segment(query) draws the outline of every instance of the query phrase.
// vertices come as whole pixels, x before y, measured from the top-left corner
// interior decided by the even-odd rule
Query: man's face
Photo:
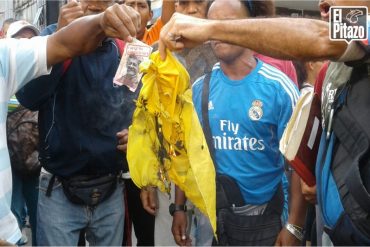
[[[141,18],[141,27],[139,32],[137,36],[138,39],[142,39],[145,32],[146,26],[148,22],[152,19],[153,14],[149,7],[149,6],[146,0],[126,0],[125,3],[127,5],[133,8],[140,14]]]
[[[113,0],[80,0],[82,10],[84,11],[84,15],[86,16],[89,15],[98,14],[106,10],[106,9],[111,6],[116,2]]]
[[[21,30],[15,35],[13,37],[17,39],[24,38],[30,39],[31,38],[37,35],[36,34],[33,30],[32,30],[28,28],[25,28]]]
[[[208,0],[178,0],[178,1],[175,6],[175,8],[176,12],[187,15],[200,18],[206,18],[208,2]]]
[[[319,0],[319,7],[322,19],[326,21],[329,21],[329,10],[331,6],[368,6],[366,7],[370,8],[370,1],[368,0]]]
[[[139,66],[140,61],[135,57],[129,57],[127,61],[127,75],[131,76],[132,77],[137,75],[138,74]]]
[[[220,20],[229,19],[241,19],[247,17],[247,13],[245,9],[240,0],[216,0],[211,6],[208,13],[208,19]],[[231,63],[242,54],[245,50],[245,48],[238,46],[218,41],[211,41],[212,47],[217,58],[222,61],[227,63]]]

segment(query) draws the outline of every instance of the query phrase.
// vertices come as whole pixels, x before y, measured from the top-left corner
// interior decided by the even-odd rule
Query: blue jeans
[[[36,238],[36,232],[37,224],[36,226],[37,207],[38,195],[39,175],[29,175],[31,176],[22,175],[13,170],[12,172],[13,182],[13,189],[11,207],[12,212],[16,216],[20,229],[24,228],[27,212],[29,216],[29,221],[31,226],[32,232],[32,245],[37,245]]]
[[[93,208],[88,206],[73,204],[67,199],[63,191],[61,183],[56,178],[50,198],[45,195],[50,179],[52,175],[48,174],[42,172],[40,178],[40,184],[37,219],[37,241],[40,246],[77,246],[80,231],[85,228],[86,234],[86,238],[90,246],[121,246],[123,237],[124,221],[124,200],[123,193],[124,183],[119,183],[115,191],[110,197]]]
[[[192,223],[191,235],[195,236],[192,242],[193,246],[212,246],[213,236],[213,232],[212,227],[209,220],[205,215],[200,212],[198,208],[194,207],[194,213]]]

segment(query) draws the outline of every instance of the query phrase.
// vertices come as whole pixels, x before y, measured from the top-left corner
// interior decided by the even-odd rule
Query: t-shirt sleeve
[[[145,39],[144,38],[143,42],[149,45],[151,45],[157,41],[158,41],[160,36],[160,32],[163,26],[163,22],[162,22],[161,18],[158,18],[157,20],[149,30],[147,30],[147,33]]]
[[[298,88],[294,86],[292,82],[290,80],[290,85],[286,83],[286,86],[281,88],[279,92],[279,105],[280,111],[278,121],[278,139],[280,140],[293,112],[293,110],[299,97],[299,93]]]
[[[40,76],[50,73],[50,68],[47,68],[47,36],[43,37],[35,37],[31,39],[6,39],[1,44],[1,48],[2,52],[1,57],[1,69],[4,76],[8,98],[15,94],[22,87],[31,80]]]
[[[282,60],[266,56],[265,56],[261,54],[255,53],[255,57],[259,59],[265,63],[269,64],[278,69],[289,77],[292,82],[298,87],[296,70],[292,62],[288,60]]]

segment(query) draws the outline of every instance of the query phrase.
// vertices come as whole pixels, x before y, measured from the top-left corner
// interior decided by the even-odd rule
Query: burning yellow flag
[[[162,61],[157,51],[150,56],[150,60],[141,64],[139,69],[146,74],[142,79],[143,85],[137,101],[132,124],[129,129],[129,138],[127,156],[131,177],[135,184],[140,188],[147,186],[156,186],[162,191],[170,192],[170,181],[174,182],[179,188],[184,191],[188,199],[204,214],[208,216],[214,231],[216,230],[216,213],[215,170],[198,117],[193,104],[191,87],[188,73],[172,54],[168,52],[166,60]]]

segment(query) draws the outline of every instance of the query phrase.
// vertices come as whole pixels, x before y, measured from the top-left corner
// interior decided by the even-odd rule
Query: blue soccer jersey
[[[242,80],[230,80],[222,71],[218,63],[214,66],[210,83],[209,100],[209,119],[214,143],[217,172],[221,174],[227,174],[236,180],[247,204],[259,205],[268,202],[276,191],[284,173],[284,157],[279,151],[279,141],[289,120],[298,97],[299,92],[295,85],[285,74],[273,67],[258,60],[256,68]],[[193,100],[200,120],[202,123],[201,110],[201,99],[204,75],[193,84]]]

